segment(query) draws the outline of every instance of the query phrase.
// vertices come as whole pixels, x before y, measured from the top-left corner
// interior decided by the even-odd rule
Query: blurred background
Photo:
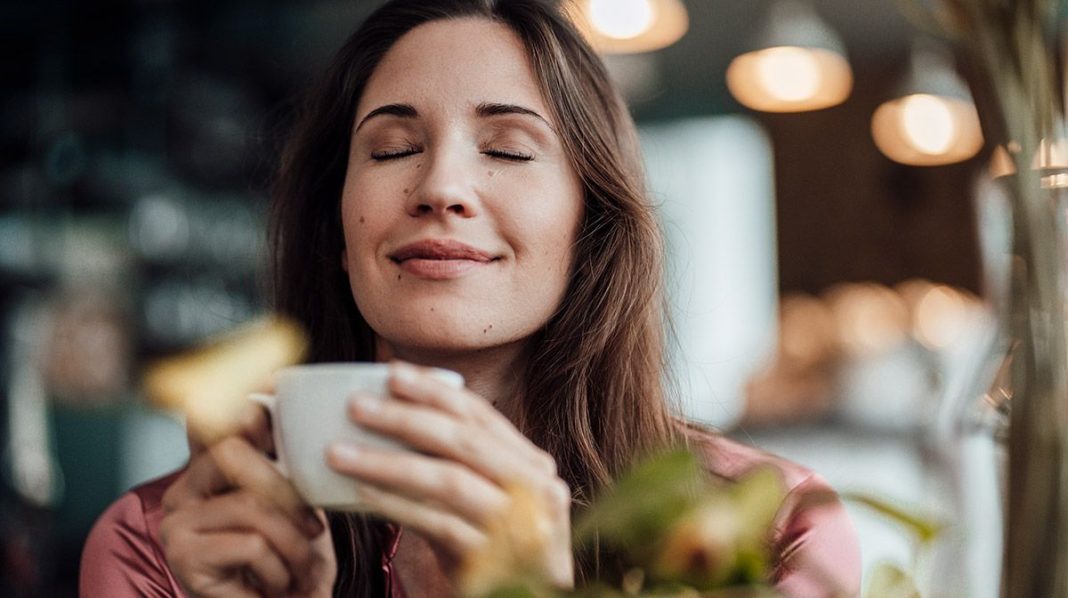
[[[992,153],[977,132],[971,99],[946,50],[907,19],[895,0],[782,2],[767,0],[582,0],[574,11],[625,93],[641,130],[650,181],[671,250],[670,277],[677,349],[674,361],[687,413],[734,436],[815,468],[842,491],[867,491],[957,522],[967,516],[996,526],[996,501],[960,512],[961,470],[989,468],[998,450],[989,442],[961,454],[960,420],[986,392],[973,377],[996,340],[991,314],[998,303],[1009,239],[1002,198],[988,168]],[[0,367],[0,595],[74,596],[80,547],[95,517],[126,488],[182,465],[188,451],[180,418],[147,403],[137,388],[142,366],[264,313],[264,214],[272,167],[291,114],[291,103],[360,20],[381,3],[373,0],[76,2],[69,0],[12,1],[0,7],[5,85],[0,93]],[[915,542],[863,509],[850,506],[862,537],[865,567],[883,559],[911,563]],[[969,553],[960,575],[997,568],[1000,537],[993,532],[984,554]]]

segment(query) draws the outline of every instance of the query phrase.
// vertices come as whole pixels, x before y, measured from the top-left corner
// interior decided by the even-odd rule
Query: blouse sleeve
[[[791,598],[854,597],[860,594],[860,551],[856,531],[845,509],[834,490],[818,475],[813,473],[791,489],[782,507],[778,520],[775,551],[778,556],[773,577],[778,590]]]
[[[110,506],[96,522],[89,535],[82,554],[79,585],[79,595],[86,598],[184,597],[183,593],[171,574],[155,536],[155,529],[158,525],[157,509],[145,504],[143,495],[131,490]]]

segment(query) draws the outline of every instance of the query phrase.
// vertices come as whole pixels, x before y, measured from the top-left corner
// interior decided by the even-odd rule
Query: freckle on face
[[[365,218],[361,216],[359,219],[359,223],[361,223],[361,224],[365,222]]]

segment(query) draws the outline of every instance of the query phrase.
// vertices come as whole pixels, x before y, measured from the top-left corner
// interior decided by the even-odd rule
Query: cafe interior
[[[927,0],[572,0],[572,17],[604,60],[638,125],[650,191],[667,245],[672,371],[685,415],[734,439],[815,469],[841,494],[859,535],[866,591],[888,563],[914,579],[917,595],[991,597],[1004,595],[1013,404],[1012,347],[1021,341],[1007,323],[1015,301],[1012,175],[1017,149],[990,138],[982,63],[968,54],[968,44],[938,28],[939,2]],[[95,518],[125,490],[183,466],[189,455],[183,412],[144,391],[145,369],[267,315],[265,225],[270,181],[295,100],[357,24],[382,3],[377,0],[256,1],[127,0],[105,3],[50,0],[3,4],[0,23],[8,50],[0,109],[0,555],[0,596],[76,596],[80,552]],[[1050,196],[1066,185],[1063,147],[1043,138],[1042,191]],[[918,534],[908,519],[932,523],[937,536]],[[1055,24],[1063,36],[1067,18],[1062,5]]]

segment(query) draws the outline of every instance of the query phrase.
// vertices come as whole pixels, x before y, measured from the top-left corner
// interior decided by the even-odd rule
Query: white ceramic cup
[[[274,394],[253,394],[248,398],[265,406],[270,414],[279,470],[288,477],[308,504],[332,510],[359,511],[360,506],[357,494],[359,481],[335,472],[326,464],[326,449],[331,443],[339,441],[374,447],[401,448],[401,444],[362,429],[348,417],[347,405],[354,393],[364,393],[384,397],[388,396],[389,365],[380,363],[328,363],[303,365],[284,368],[276,373]],[[431,373],[453,387],[462,388],[465,381],[461,375],[450,370],[438,369]]]

